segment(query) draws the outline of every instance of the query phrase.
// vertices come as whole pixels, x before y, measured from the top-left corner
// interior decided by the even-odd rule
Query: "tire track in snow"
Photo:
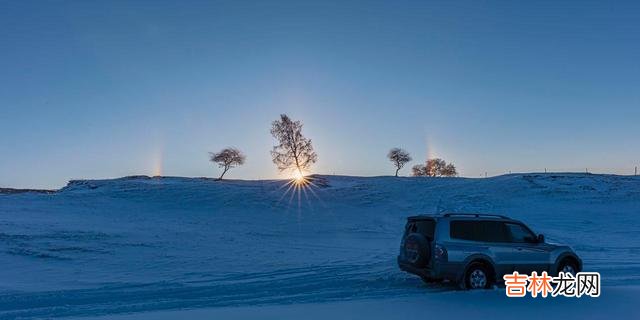
[[[153,310],[229,306],[301,303],[395,296],[403,296],[425,293],[425,287],[419,279],[405,275],[396,270],[395,266],[387,262],[361,265],[326,265],[276,270],[268,272],[230,274],[206,281],[176,282],[165,282],[145,284],[115,284],[89,289],[6,294],[0,296],[0,319],[12,319],[72,316],[99,315]],[[443,286],[430,286],[426,292],[435,292],[451,290]]]

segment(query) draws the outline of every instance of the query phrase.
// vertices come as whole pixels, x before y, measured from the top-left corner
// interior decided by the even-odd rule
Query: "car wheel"
[[[558,268],[558,273],[560,272],[569,273],[574,276],[576,275],[578,269],[576,265],[572,261],[568,260],[565,260],[561,262]]]
[[[481,263],[472,263],[467,269],[465,276],[465,281],[466,289],[476,290],[477,289],[487,289],[491,287],[491,281],[489,269]]]

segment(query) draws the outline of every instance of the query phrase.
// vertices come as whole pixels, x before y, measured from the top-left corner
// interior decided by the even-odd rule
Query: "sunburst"
[[[297,170],[292,173],[290,179],[280,187],[285,189],[279,201],[279,202],[283,199],[288,196],[289,198],[288,202],[290,207],[294,203],[294,199],[296,199],[298,209],[300,209],[303,201],[310,205],[311,203],[309,194],[322,203],[322,200],[318,196],[316,192],[319,191],[319,187],[314,183],[315,178],[304,174],[303,172]],[[314,189],[317,189],[315,192]]]

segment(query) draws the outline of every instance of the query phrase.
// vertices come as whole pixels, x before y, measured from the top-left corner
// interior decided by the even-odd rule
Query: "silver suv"
[[[446,213],[435,215],[421,215],[409,217],[402,240],[398,262],[400,269],[420,276],[426,282],[448,280],[459,284],[462,288],[475,289],[489,288],[502,280],[502,275],[516,271],[522,274],[526,273],[547,271],[551,275],[556,275],[559,271],[575,274],[582,270],[582,261],[570,247],[545,243],[543,234],[536,235],[523,223],[501,215]]]

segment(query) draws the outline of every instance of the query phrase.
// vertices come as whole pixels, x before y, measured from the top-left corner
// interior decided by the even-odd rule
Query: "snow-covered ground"
[[[436,294],[429,294],[334,302],[274,305],[266,306],[251,306],[208,308],[172,311],[155,311],[143,313],[89,317],[90,320],[171,320],[194,319],[232,319],[237,320],[268,319],[272,320],[291,319],[319,320],[386,319],[405,319],[409,320],[426,319],[606,319],[639,319],[640,313],[637,308],[638,287],[628,287],[608,287],[605,295],[597,299],[535,299],[531,298],[519,299],[507,299],[501,289],[487,292],[467,292],[453,291]],[[77,320],[88,320],[84,317]]]
[[[528,311],[530,317],[555,310],[571,317],[639,316],[633,304],[640,290],[640,177],[579,174],[516,174],[484,179],[363,177],[324,176],[318,186],[297,193],[287,189],[284,181],[215,181],[210,179],[134,177],[110,180],[74,181],[57,193],[0,193],[0,319],[99,316],[133,318],[299,318],[304,314],[318,318],[396,317],[405,318],[428,309],[463,317],[478,309],[490,313]],[[438,211],[471,211],[501,213],[523,220],[550,241],[571,244],[584,261],[586,271],[601,271],[604,286],[601,298],[516,300],[503,297],[504,289],[482,292],[462,292],[445,285],[423,285],[419,279],[398,270],[395,260],[406,215]]]

